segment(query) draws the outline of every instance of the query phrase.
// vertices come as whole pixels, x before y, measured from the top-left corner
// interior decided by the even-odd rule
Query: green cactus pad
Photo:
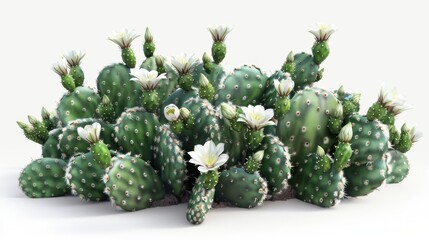
[[[408,159],[405,154],[404,154],[399,151],[392,149],[390,149],[387,153],[387,175],[386,180],[388,184],[398,183],[404,180],[407,176],[409,172],[409,163]]]
[[[346,119],[346,123],[351,122],[353,127],[353,136],[350,142],[352,148],[354,152],[351,158],[351,163],[359,163],[364,164],[371,161],[378,160],[382,159],[388,148],[388,141],[389,137],[387,127],[383,124],[377,121],[370,121],[364,116],[355,114]]]
[[[346,179],[343,175],[343,171],[337,171],[333,165],[325,171],[322,166],[323,166],[322,159],[328,156],[329,162],[334,163],[331,157],[327,155],[321,157],[314,153],[312,153],[306,157],[305,165],[301,166],[297,169],[294,170],[292,179],[290,180],[291,184],[296,190],[296,197],[301,200],[318,206],[328,208],[338,204],[344,196],[344,188],[346,183]]]
[[[62,133],[62,129],[58,128],[53,130],[49,132],[49,137],[45,142],[42,147],[42,156],[45,158],[61,158],[62,156],[61,152],[59,148],[59,137]]]
[[[96,110],[101,101],[101,97],[91,89],[86,87],[77,87],[73,92],[69,92],[64,95],[61,99],[57,108],[57,113],[59,118],[63,125],[65,125],[69,122],[76,119],[93,117],[96,113]]]
[[[168,125],[164,125],[157,127],[156,134],[153,145],[154,158],[153,165],[158,172],[165,187],[167,192],[172,192],[175,196],[180,197],[184,189],[184,183],[186,176],[186,163],[184,159],[184,152],[182,149],[181,142],[177,138],[175,134],[169,129]]]
[[[220,84],[219,89],[216,93],[214,98],[215,100],[213,104],[217,106],[224,102],[231,102],[236,105],[241,106],[246,106],[250,104],[255,105],[260,103],[262,96],[266,86],[267,78],[263,72],[259,68],[252,66],[245,65],[235,69],[231,74],[227,76],[224,82]]]
[[[305,88],[307,86],[311,86],[314,82],[318,81],[319,68],[318,64],[315,63],[313,58],[312,55],[304,53],[299,53],[294,56],[294,61],[296,66],[295,68],[294,75],[293,73],[292,78],[295,83],[295,88],[294,86],[295,91],[301,90]]]
[[[202,179],[198,178],[192,190],[190,198],[188,204],[186,215],[187,220],[192,224],[201,224],[205,219],[206,215],[211,208],[215,192],[215,188],[208,190],[203,187]]]
[[[230,203],[234,206],[242,208],[252,208],[262,204],[265,199],[266,199],[268,191],[267,184],[266,180],[264,179],[256,172],[252,174],[245,172],[244,168],[238,168],[234,167],[230,169],[222,171],[219,177],[219,181],[216,187],[216,196],[217,201],[226,202]]]
[[[258,150],[264,150],[264,157],[262,160],[260,171],[261,176],[267,180],[269,192],[271,194],[278,194],[282,192],[287,189],[288,185],[287,181],[291,178],[291,169],[290,156],[288,150],[280,140],[275,136],[270,135],[266,135],[262,143],[262,147]]]
[[[62,159],[67,159],[74,155],[78,153],[85,153],[90,151],[90,144],[83,139],[78,135],[77,129],[80,127],[84,128],[86,125],[90,125],[96,122],[100,123],[101,127],[100,139],[112,150],[118,149],[117,145],[115,141],[115,135],[114,131],[113,126],[105,123],[97,119],[91,118],[85,118],[83,119],[79,119],[69,122],[66,127],[62,129],[62,133],[59,137],[59,148],[62,154]]]
[[[331,92],[317,88],[307,88],[297,92],[291,100],[291,108],[283,117],[279,119],[277,126],[277,133],[282,142],[287,145],[292,156],[292,164],[296,166],[302,164],[308,154],[316,152],[317,146],[321,146],[326,151],[332,147],[335,142],[335,136],[329,130],[327,126],[328,124],[329,114],[334,112],[337,107],[340,103]]]
[[[130,153],[133,155],[139,155],[146,161],[153,161],[153,155],[152,148],[156,132],[156,127],[160,125],[157,116],[151,113],[146,112],[143,108],[132,108],[124,112],[118,120],[115,127],[116,137],[117,142],[121,151],[121,152]]]
[[[140,85],[134,81],[130,81],[130,69],[126,66],[122,64],[113,64],[106,67],[102,70],[97,78],[97,87],[100,94],[102,96],[106,95],[110,100],[115,110],[115,117],[119,117],[125,109],[140,106],[140,98],[142,95],[142,93]]]
[[[106,200],[108,196],[104,194],[105,185],[102,180],[105,173],[105,169],[101,167],[95,162],[93,157],[91,153],[86,153],[84,154],[76,155],[70,159],[66,172],[66,180],[67,184],[71,189],[72,194],[78,196],[81,200],[99,201]]]
[[[275,89],[274,82],[276,79],[280,81],[286,79],[288,75],[288,74],[280,70],[278,71],[277,71],[268,78],[266,82],[266,87],[261,100],[261,104],[263,104],[266,109],[270,108],[274,109],[277,98],[277,90]]]
[[[105,193],[108,194],[113,204],[122,209],[128,211],[134,211],[144,209],[150,207],[154,201],[164,198],[165,192],[161,180],[149,163],[139,158],[126,155],[120,155],[112,159],[112,165],[105,176],[103,178],[106,184]]]
[[[352,197],[365,196],[384,185],[386,181],[386,174],[387,170],[386,159],[386,154],[385,157],[376,160],[361,164],[359,162],[352,164],[348,167],[344,169],[344,174],[347,180],[346,190],[346,194]]]
[[[64,179],[67,163],[61,159],[51,158],[41,158],[33,161],[24,168],[21,173],[19,179],[19,185],[24,193],[31,198],[43,198],[63,196],[67,194],[69,190]]]

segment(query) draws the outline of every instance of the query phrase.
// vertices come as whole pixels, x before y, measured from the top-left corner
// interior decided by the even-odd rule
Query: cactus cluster
[[[386,183],[399,183],[409,174],[409,161],[405,154],[422,135],[415,127],[409,128],[405,123],[400,129],[396,128],[395,117],[409,108],[404,99],[393,89],[382,88],[378,99],[365,114],[360,113],[360,93],[347,93],[344,87],[331,91],[315,86],[322,79],[324,70],[320,66],[330,53],[329,40],[335,29],[328,25],[320,25],[309,32],[316,38],[310,53],[289,53],[281,68],[269,75],[256,66],[246,65],[236,68],[229,75],[222,64],[227,52],[225,40],[231,28],[224,26],[209,27],[213,42],[211,54],[203,53],[201,60],[187,54],[171,59],[155,54],[157,48],[151,31],[147,28],[144,35],[143,52],[146,59],[139,64],[132,48],[133,41],[140,36],[134,32],[126,30],[114,34],[108,38],[120,47],[122,63],[114,63],[102,69],[97,78],[96,89],[86,86],[84,70],[81,66],[85,53],[81,51],[72,51],[52,67],[66,91],[53,114],[42,107],[42,118],[28,117],[29,123],[17,122],[26,137],[42,146],[42,158],[33,161],[23,169],[18,182],[25,194],[31,198],[54,197],[72,194],[83,200],[100,202],[108,199],[119,209],[130,211],[187,202],[186,219],[193,224],[200,224],[205,220],[210,209],[220,204],[239,208],[254,208],[269,200],[284,199],[287,195],[324,208],[335,206],[346,197],[366,196]]]

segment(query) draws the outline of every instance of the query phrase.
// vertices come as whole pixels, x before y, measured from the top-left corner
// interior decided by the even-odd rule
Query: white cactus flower
[[[69,67],[78,66],[79,66],[82,59],[85,55],[86,53],[83,51],[77,51],[73,50],[63,55],[66,60]]]
[[[340,132],[338,137],[341,142],[350,142],[353,136],[353,132],[352,125],[353,124],[349,123],[343,127]]]
[[[419,141],[423,135],[423,133],[415,127],[414,127],[410,130],[410,134],[412,142],[414,143]]]
[[[194,70],[195,66],[198,62],[198,59],[193,56],[188,56],[185,54],[182,55],[178,57],[173,57],[171,61],[171,63],[175,69],[180,73],[178,74],[186,75],[184,74],[190,73]]]
[[[198,166],[198,170],[202,173],[206,173],[209,171],[215,170],[225,163],[226,163],[229,157],[228,154],[221,154],[224,150],[224,144],[220,143],[216,145],[213,141],[209,140],[203,145],[196,145],[193,151],[187,152],[191,157],[190,163],[192,163]]]
[[[65,61],[63,60],[61,60],[59,61],[54,64],[53,64],[52,68],[54,72],[58,74],[59,76],[63,76],[68,74],[68,69]]]
[[[176,105],[172,104],[168,104],[164,109],[164,114],[166,119],[170,122],[177,121],[180,115],[180,111],[179,109]]]
[[[213,41],[218,42],[223,42],[227,34],[231,32],[232,30],[232,28],[228,26],[224,25],[211,25],[213,26],[209,26],[208,29],[212,35]]]
[[[159,75],[158,76],[158,72],[154,70],[149,71],[143,68],[139,69],[131,69],[131,73],[130,73],[133,77],[129,80],[135,81],[139,84],[141,85],[142,89],[147,90],[154,90],[162,79],[167,79],[166,74],[167,73],[163,73]]]
[[[288,78],[280,81],[277,79],[274,80],[274,85],[277,92],[279,96],[284,97],[288,96],[293,89],[294,87],[294,82],[289,76]]]
[[[125,49],[130,47],[133,40],[140,36],[138,35],[133,31],[129,31],[128,29],[125,29],[119,32],[115,32],[111,35],[110,35],[108,39],[120,46],[120,48]]]
[[[399,94],[395,88],[389,89],[383,86],[380,91],[380,92],[378,100],[379,103],[390,111],[397,115],[411,108],[411,106],[407,104],[405,98],[401,95]]]
[[[77,130],[79,136],[86,141],[91,144],[93,144],[99,141],[100,139],[101,126],[100,123],[96,122],[91,125],[86,125],[84,128],[80,127]]]
[[[236,121],[248,123],[247,124],[251,129],[257,130],[261,129],[264,127],[270,125],[275,125],[274,121],[269,121],[273,118],[274,114],[274,113],[273,109],[265,109],[262,105],[258,105],[254,106],[250,105],[247,107],[241,107],[242,111],[243,109],[244,114],[240,114],[238,120]]]
[[[329,38],[336,30],[334,26],[335,25],[332,25],[317,23],[313,28],[309,29],[309,32],[313,34],[315,37],[317,42],[327,41]]]

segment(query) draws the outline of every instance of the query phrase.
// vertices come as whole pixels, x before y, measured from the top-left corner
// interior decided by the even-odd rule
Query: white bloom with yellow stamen
[[[82,59],[85,55],[86,53],[83,51],[77,51],[73,50],[63,55],[66,60],[69,67],[76,66],[80,65],[80,63]]]
[[[404,97],[400,94],[399,94],[395,88],[389,89],[383,86],[380,91],[379,97],[378,100],[379,103],[390,111],[397,115],[411,108],[411,106],[406,103],[405,97]]]
[[[271,125],[275,125],[275,123],[270,120],[274,117],[274,113],[273,109],[265,109],[262,105],[258,105],[254,106],[250,105],[247,107],[241,107],[243,114],[240,114],[238,120],[236,121],[248,123],[247,124],[251,129],[258,130],[263,128],[263,127]]]
[[[111,35],[110,35],[108,39],[113,42],[117,44],[123,49],[130,48],[132,41],[139,37],[134,31],[130,31],[127,29],[125,29],[119,32],[115,32]]]
[[[63,76],[68,74],[68,69],[65,61],[63,60],[61,60],[59,61],[54,64],[53,64],[52,68],[54,72],[58,74],[59,76]]]
[[[164,109],[164,115],[166,119],[170,122],[177,121],[180,115],[180,110],[177,106],[173,104],[168,104]]]
[[[415,127],[413,127],[410,131],[410,133],[411,139],[413,143],[417,142],[423,135],[423,133]]]
[[[223,42],[227,34],[231,32],[232,30],[232,28],[228,26],[224,25],[211,25],[213,26],[209,26],[208,29],[212,36],[214,42]]]
[[[318,42],[327,41],[329,38],[336,30],[334,26],[335,25],[331,25],[318,23],[312,28],[308,31],[313,34]]]
[[[209,171],[216,170],[227,161],[229,157],[228,154],[222,154],[224,150],[224,144],[220,143],[216,145],[213,141],[208,141],[203,145],[196,145],[193,151],[187,152],[191,157],[190,163],[192,163],[198,166],[198,170],[202,173],[206,173]]]
[[[280,80],[276,79],[274,81],[274,85],[277,92],[279,96],[284,97],[288,96],[293,89],[294,87],[294,81],[289,77],[287,77],[287,79],[279,81]]]
[[[101,126],[100,123],[96,122],[91,125],[86,125],[84,128],[80,127],[77,130],[79,136],[86,141],[91,144],[93,144],[99,141],[100,139]]]
[[[130,73],[133,77],[129,80],[135,81],[139,84],[141,85],[142,89],[147,90],[154,90],[160,81],[167,78],[165,73],[158,75],[158,72],[154,70],[149,71],[143,68],[139,69],[131,69],[131,73]]]
[[[178,74],[186,74],[191,72],[194,70],[195,66],[198,62],[198,59],[193,56],[188,56],[185,54],[182,55],[177,57],[173,57],[171,61],[171,63],[175,69],[180,73]]]

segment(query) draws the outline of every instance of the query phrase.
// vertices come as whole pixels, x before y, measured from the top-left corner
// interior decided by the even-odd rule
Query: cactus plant
[[[401,182],[409,173],[409,162],[406,154],[422,135],[416,128],[404,123],[400,129],[396,126],[396,116],[410,107],[394,89],[382,88],[377,100],[364,115],[360,115],[360,93],[345,92],[344,86],[333,92],[316,86],[323,76],[321,65],[330,54],[329,39],[335,30],[332,26],[322,24],[309,31],[315,38],[311,54],[289,52],[280,70],[268,75],[261,69],[252,65],[244,65],[227,74],[222,64],[227,52],[225,38],[232,28],[225,26],[209,26],[212,39],[211,55],[204,53],[201,59],[186,54],[170,59],[159,54],[151,31],[146,27],[143,45],[144,58],[139,66],[131,44],[139,35],[133,31],[126,30],[112,34],[108,39],[120,46],[122,63],[115,63],[102,68],[97,78],[95,90],[84,84],[85,76],[81,64],[85,51],[69,51],[53,68],[67,92],[61,98],[54,114],[42,107],[41,119],[29,115],[27,123],[18,120],[18,125],[28,139],[41,145],[43,158],[32,161],[21,173],[19,183],[25,195],[34,198],[64,196],[70,192],[83,200],[94,201],[110,200],[117,208],[129,211],[187,202],[186,218],[192,224],[200,224],[204,222],[210,209],[220,206],[254,208],[268,199],[273,201],[293,197],[324,208],[335,206],[345,197],[366,196],[384,184]]]

